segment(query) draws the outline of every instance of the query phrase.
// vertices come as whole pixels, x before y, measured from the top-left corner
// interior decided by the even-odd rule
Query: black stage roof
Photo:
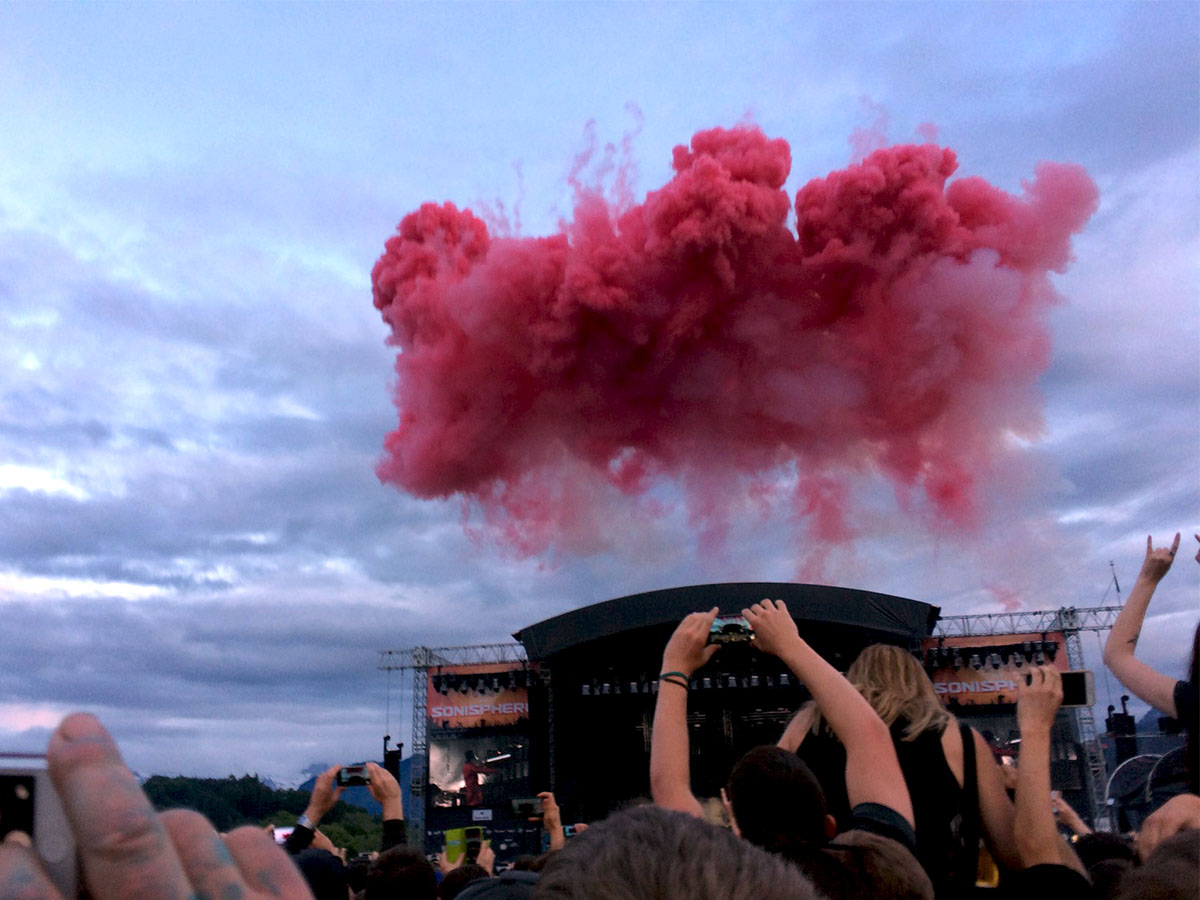
[[[514,633],[514,638],[523,644],[529,659],[542,660],[589,642],[632,630],[678,622],[689,613],[719,607],[722,614],[738,614],[742,608],[765,598],[783,599],[794,619],[801,622],[808,621],[868,630],[892,637],[897,643],[918,641],[930,635],[941,609],[923,602],[870,591],[821,585],[786,583],[739,582],[678,587],[652,591],[600,602],[536,623]]]

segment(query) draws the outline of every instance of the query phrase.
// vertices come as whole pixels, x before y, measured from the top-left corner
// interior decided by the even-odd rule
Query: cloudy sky
[[[721,553],[700,552],[682,514],[613,528],[621,537],[603,552],[522,557],[464,534],[459,501],[416,501],[375,477],[385,435],[397,425],[391,394],[395,353],[371,298],[370,270],[399,219],[428,199],[519,215],[524,235],[551,234],[571,211],[567,174],[592,122],[602,143],[630,136],[639,194],[668,179],[672,148],[700,129],[749,121],[792,144],[790,190],[851,162],[854,131],[876,126],[893,142],[915,142],[925,122],[959,155],[960,170],[1017,193],[1042,159],[1083,164],[1100,189],[1100,208],[1074,244],[1075,263],[1053,283],[1065,300],[1051,312],[1052,364],[1040,383],[1046,425],[989,493],[982,527],[969,534],[882,514],[838,560],[827,581],[927,600],[951,614],[1112,603],[1110,560],[1126,593],[1138,569],[1146,537],[1200,531],[1200,146],[1200,9],[1193,3],[791,4],[4,4],[0,23],[0,749],[39,749],[61,713],[83,707],[101,715],[138,771],[214,775],[256,771],[289,778],[310,763],[369,756],[386,728],[407,731],[405,692],[375,670],[378,649],[501,641],[518,628],[583,604],[675,584],[797,578],[796,532],[771,521],[736,522]],[[1161,587],[1142,646],[1156,666],[1181,673],[1200,594],[1200,570],[1187,556]],[[1097,677],[1101,704],[1118,689]]]

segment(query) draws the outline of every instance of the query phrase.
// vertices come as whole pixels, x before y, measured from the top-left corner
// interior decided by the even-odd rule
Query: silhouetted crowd
[[[1150,540],[1137,582],[1109,635],[1103,661],[1130,691],[1181,723],[1187,738],[1188,787],[1151,813],[1136,834],[1094,833],[1051,789],[1051,730],[1063,698],[1060,671],[1036,665],[1018,685],[1019,766],[1000,766],[983,737],[945,709],[920,661],[900,647],[871,645],[843,675],[810,647],[782,601],[764,600],[741,611],[761,652],[777,657],[807,689],[813,700],[797,711],[776,744],[752,748],[733,765],[718,802],[702,802],[691,792],[688,702],[692,678],[720,649],[710,639],[718,609],[685,616],[664,648],[651,737],[650,801],[565,833],[554,794],[540,794],[548,851],[500,870],[486,841],[472,860],[441,855],[435,863],[407,843],[400,787],[390,771],[368,762],[365,783],[384,811],[380,852],[349,861],[320,830],[320,822],[338,800],[337,765],[317,778],[309,804],[281,848],[263,829],[247,827],[220,836],[202,815],[182,809],[156,814],[100,723],[86,713],[69,716],[56,730],[47,749],[50,773],[74,837],[87,896],[104,898],[288,898],[292,900],[473,900],[531,898],[574,900],[850,900],[950,900],[976,898],[1194,898],[1200,896],[1200,792],[1197,788],[1197,667],[1200,627],[1195,629],[1189,674],[1182,680],[1157,672],[1136,657],[1137,642],[1151,596],[1180,548],[1177,534],[1172,547],[1155,548]],[[63,897],[46,873],[47,851],[15,832],[0,847],[0,900]]]

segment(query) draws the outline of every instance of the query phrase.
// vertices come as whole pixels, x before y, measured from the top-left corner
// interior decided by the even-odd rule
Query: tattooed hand
[[[219,897],[234,900],[264,900],[269,897],[290,900],[313,900],[302,876],[285,854],[261,828],[246,826],[221,837],[201,814],[183,809],[157,815],[105,729],[89,714],[67,716],[52,735],[47,753],[48,767],[78,848],[83,880],[93,900],[170,900],[200,897]],[[0,900],[62,900],[31,850],[19,840],[6,839],[0,847]]]

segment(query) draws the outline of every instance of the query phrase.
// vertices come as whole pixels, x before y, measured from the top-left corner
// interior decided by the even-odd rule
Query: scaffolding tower
[[[1118,605],[1086,608],[1067,607],[1051,610],[942,617],[934,628],[933,637],[984,636],[1032,633],[1059,632],[1063,634],[1069,668],[1073,670],[1083,669],[1085,664],[1080,633],[1085,631],[1098,632],[1110,630],[1122,608]],[[1085,773],[1087,792],[1091,802],[1095,827],[1099,831],[1111,831],[1111,825],[1106,798],[1107,774],[1104,758],[1097,736],[1091,707],[1079,707],[1072,710],[1086,764]]]
[[[421,646],[400,650],[380,650],[377,668],[382,671],[412,671],[412,701],[410,787],[411,809],[405,811],[408,818],[420,834],[424,834],[425,818],[424,790],[426,782],[428,754],[427,720],[427,675],[429,669],[442,666],[477,665],[527,661],[524,646],[514,642],[504,643],[430,648]]]

